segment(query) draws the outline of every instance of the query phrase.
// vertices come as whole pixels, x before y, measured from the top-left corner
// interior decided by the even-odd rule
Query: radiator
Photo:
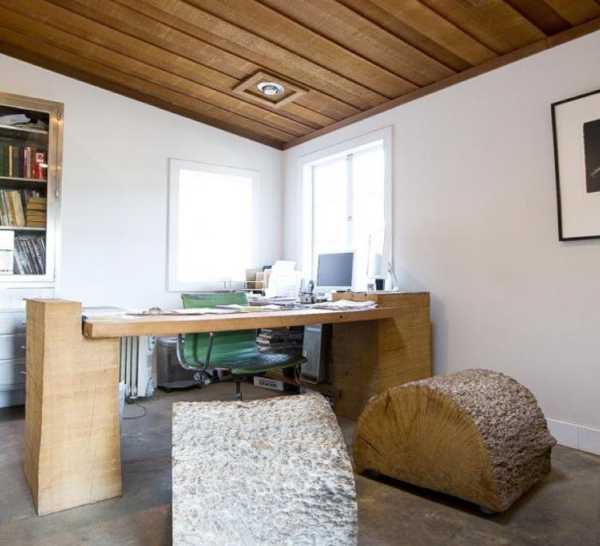
[[[122,337],[120,343],[120,383],[124,384],[125,397],[130,400],[141,398],[147,398],[153,396],[155,390],[156,350],[156,338],[152,336],[143,336],[139,337]]]

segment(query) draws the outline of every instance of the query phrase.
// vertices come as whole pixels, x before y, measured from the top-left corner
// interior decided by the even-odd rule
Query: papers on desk
[[[217,308],[187,308],[185,309],[177,309],[172,311],[173,314],[178,315],[199,315],[212,314],[216,315],[225,314],[230,314],[236,311],[231,309]]]
[[[342,299],[342,300],[327,302],[318,303],[311,306],[314,308],[340,311],[345,310],[367,310],[372,309],[377,307],[377,304],[373,301],[356,301],[346,300]]]
[[[214,308],[193,308],[169,310],[165,310],[154,308],[147,310],[135,312],[128,312],[127,315],[134,317],[163,316],[188,316],[211,315],[222,315],[235,313],[239,311],[232,309]]]
[[[230,305],[220,305],[216,307],[191,308],[168,310],[163,310],[159,308],[151,308],[147,310],[139,311],[132,311],[125,314],[131,317],[167,316],[190,316],[213,315],[225,315],[239,313],[251,313],[275,311],[279,311],[283,308],[278,305],[269,305],[253,306],[232,304]]]
[[[228,310],[229,312],[248,313],[263,312],[274,311],[278,311],[282,309],[281,306],[271,304],[258,306],[254,305],[249,305],[229,304],[227,305],[221,305],[217,306],[218,309],[223,310]]]
[[[276,297],[288,297],[295,298],[299,292],[300,282],[300,273],[295,270],[295,262],[279,260],[272,266],[267,287],[265,291],[267,297],[271,298]]]
[[[253,294],[249,294],[248,299],[249,303],[253,306],[264,306],[269,305],[286,306],[296,304],[297,300],[297,296],[283,297],[269,297]]]

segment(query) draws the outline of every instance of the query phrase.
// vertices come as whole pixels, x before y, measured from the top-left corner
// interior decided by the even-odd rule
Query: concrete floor
[[[534,546],[600,546],[600,457],[558,446],[554,452],[552,473],[546,480],[523,498],[506,514],[486,517],[468,503],[402,484],[357,477],[359,509],[359,545],[392,546]],[[171,516],[170,429],[171,403],[182,400],[226,399],[232,393],[233,385],[221,384],[204,389],[166,395],[160,393],[156,399],[143,404],[148,414],[143,417],[123,421],[124,496],[120,498],[43,517],[36,517],[22,471],[24,415],[22,407],[0,410],[0,545],[28,546],[123,545],[155,546],[171,544]],[[267,392],[244,384],[245,399],[269,396]],[[132,416],[142,414],[142,408],[128,405],[125,415]],[[351,436],[352,422],[342,422],[346,438]]]

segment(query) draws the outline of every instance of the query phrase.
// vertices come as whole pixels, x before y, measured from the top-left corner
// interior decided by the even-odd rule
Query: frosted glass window
[[[190,162],[174,162],[171,166],[169,256],[169,287],[173,289],[222,288],[245,280],[245,270],[255,266],[256,230],[255,199],[256,173],[249,171],[245,175],[243,171],[221,167],[203,166]]]

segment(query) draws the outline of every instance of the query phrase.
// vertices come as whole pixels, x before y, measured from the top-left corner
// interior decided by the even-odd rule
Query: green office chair
[[[275,353],[265,353],[258,350],[256,342],[257,330],[243,330],[241,331],[230,331],[179,335],[177,345],[177,358],[182,368],[195,371],[194,380],[206,385],[213,382],[213,371],[218,368],[228,369],[232,374],[236,387],[236,399],[241,400],[241,382],[248,377],[276,369],[292,369],[299,378],[299,366],[306,360],[299,354]],[[211,293],[182,294],[183,308],[215,307],[229,304],[248,305],[247,295],[243,292],[215,292]]]

